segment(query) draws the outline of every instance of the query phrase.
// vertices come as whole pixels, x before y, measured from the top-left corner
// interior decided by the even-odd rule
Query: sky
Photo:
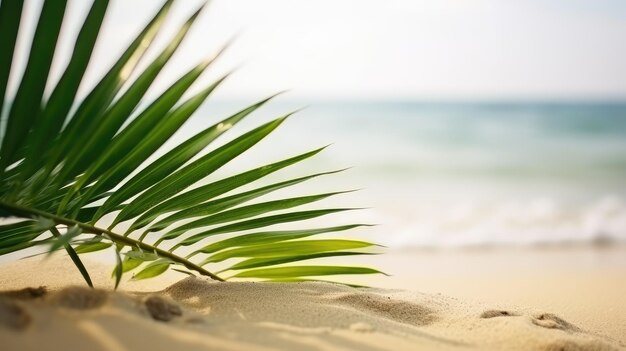
[[[216,95],[223,98],[259,97],[290,88],[289,96],[315,99],[448,100],[528,100],[585,100],[626,99],[626,1],[616,0],[337,0],[296,1],[292,0],[213,0],[202,14],[179,51],[162,74],[151,94],[156,94],[193,65],[214,53],[231,38],[236,36],[234,43],[202,79],[197,89],[233,68],[238,68]],[[112,1],[97,48],[81,92],[86,93],[160,6],[160,0]],[[68,60],[73,41],[89,6],[89,1],[70,1],[53,68],[53,77],[59,76]],[[186,0],[176,2],[166,25],[148,56],[153,57],[177,28],[203,1]],[[21,32],[16,59],[23,66],[41,0],[28,0],[23,20],[27,30]]]

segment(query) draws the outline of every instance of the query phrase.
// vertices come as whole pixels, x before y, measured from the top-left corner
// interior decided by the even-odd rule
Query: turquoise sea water
[[[320,189],[365,188],[358,192],[330,202],[334,204],[364,205],[372,208],[347,215],[351,219],[383,224],[368,230],[367,234],[388,245],[406,247],[430,247],[572,243],[626,242],[626,103],[424,103],[322,102],[308,101],[309,107],[288,120],[278,131],[230,168],[235,171],[272,161],[325,144],[334,143],[329,149],[307,163],[282,173],[283,177],[319,170],[327,170],[350,166],[354,168],[336,177],[328,177],[301,187],[299,194]],[[180,134],[185,135],[245,105],[245,100],[235,103],[208,103]],[[283,102],[279,100],[260,110],[238,129],[242,131],[304,104],[297,102]]]

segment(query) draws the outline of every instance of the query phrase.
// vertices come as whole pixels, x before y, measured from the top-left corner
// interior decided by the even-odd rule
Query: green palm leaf
[[[187,100],[178,107],[170,111],[163,119],[162,123],[156,126],[152,132],[146,136],[141,144],[136,145],[134,149],[122,159],[107,168],[108,170],[98,177],[98,182],[91,187],[82,197],[82,204],[98,200],[97,194],[110,189],[115,186],[124,179],[138,167],[164,143],[184,124],[206,99],[209,95],[225,78],[225,76],[213,84]]]
[[[42,99],[63,19],[67,1],[59,1],[57,2],[45,2],[41,12],[33,40],[26,68],[8,115],[6,130],[0,151],[0,171],[17,160],[18,150],[23,147],[22,143],[26,138],[30,127],[37,121],[41,107],[39,103]]]
[[[280,267],[257,269],[245,271],[236,274],[232,277],[239,278],[257,278],[280,279],[288,278],[309,277],[316,276],[356,274],[384,274],[381,272],[372,268],[356,267],[334,266],[290,266],[286,267]]]
[[[339,172],[326,172],[276,183],[256,189],[207,202],[181,210],[165,218],[150,226],[149,231],[156,231],[164,229],[168,226],[187,218],[211,215],[223,211],[232,207],[246,202],[269,193],[319,176]],[[261,169],[265,171],[270,170],[270,166],[265,166]],[[193,194],[202,193],[202,191],[194,191]],[[245,184],[245,182],[239,182],[234,185]],[[223,191],[224,188],[217,188]],[[170,231],[167,236],[171,235]],[[319,199],[327,197],[325,196]]]
[[[94,2],[78,35],[71,59],[66,69],[47,102],[35,127],[34,126],[28,141],[28,148],[24,166],[20,174],[22,181],[29,177],[46,161],[37,155],[43,154],[48,144],[61,129],[67,115],[71,108],[77,92],[90,60],[108,5],[108,0]]]
[[[4,104],[4,97],[12,64],[13,55],[15,47],[21,16],[23,5],[23,0],[16,0],[12,1],[2,1],[0,4],[0,38],[3,38],[0,42],[0,114],[3,110]]]
[[[280,245],[270,244],[264,244],[251,246],[241,247],[223,251],[212,255],[203,262],[205,263],[220,262],[230,258],[242,257],[251,258],[268,258],[287,257],[311,255],[319,253],[364,248],[376,245],[368,242],[352,240],[336,240],[314,240],[292,241],[284,242]]]
[[[229,233],[242,231],[261,228],[274,225],[298,221],[302,221],[344,211],[355,210],[351,208],[339,208],[335,209],[327,209],[293,212],[257,218],[234,223],[212,229],[196,234],[181,241],[176,247],[181,246],[189,246],[194,244],[213,235]]]
[[[308,260],[325,257],[349,256],[360,255],[371,255],[376,253],[371,253],[355,251],[330,251],[328,252],[323,252],[308,254],[293,255],[262,258],[252,258],[244,260],[222,271],[235,270],[239,270],[262,267],[271,266],[299,261]]]
[[[68,162],[63,169],[67,174],[74,175],[79,170],[84,170],[85,166],[89,165],[89,161],[97,158],[102,150],[108,150],[107,146],[113,142],[112,138],[122,125],[130,116],[155,79],[181,43],[191,26],[197,17],[201,8],[192,15],[157,58],[151,63],[133,83],[129,88],[103,116],[100,124],[95,127],[95,130],[82,148],[71,150],[67,157]],[[160,102],[162,107],[164,104],[163,99],[156,99],[152,106],[152,110],[146,109],[140,117],[144,117],[150,113],[154,114],[156,109],[155,105]],[[171,90],[175,90],[173,86]]]
[[[143,30],[133,41],[112,67],[81,103],[67,125],[51,145],[46,169],[46,173],[52,172],[65,157],[75,149],[75,140],[83,140],[82,135],[90,135],[100,124],[105,114],[103,112],[110,107],[111,102],[127,80],[145,52],[149,47],[163,23],[174,0],[168,0]],[[72,179],[57,177],[57,182],[62,186]]]
[[[203,62],[195,67],[182,77],[148,107],[124,129],[112,139],[102,153],[76,182],[66,196],[64,200],[61,204],[62,209],[75,193],[95,178],[98,173],[113,166],[119,160],[123,159],[126,153],[136,145],[136,141],[145,135],[151,133],[156,126],[167,116],[167,112],[175,105],[184,93],[206,68],[210,62]],[[72,174],[77,173],[77,167],[81,166],[76,163],[67,163],[60,174],[60,178],[66,178],[68,174]]]
[[[287,117],[288,115],[267,123],[243,135],[223,146],[213,151],[172,174],[159,182],[152,188],[143,193],[134,200],[120,212],[114,221],[113,225],[123,221],[128,220],[140,215],[161,202],[177,194],[188,187],[204,178],[254,145],[268,135],[280,125]]]
[[[165,273],[171,264],[171,261],[167,260],[158,260],[151,263],[145,268],[141,271],[132,277],[135,280],[140,280],[145,279],[152,278]]]
[[[35,221],[29,220],[11,224],[0,226],[0,233],[3,233],[0,237],[0,249],[9,249],[27,243],[41,235],[44,231],[35,227]]]
[[[214,140],[248,115],[271,99],[271,97],[246,108],[202,131],[176,147],[149,165],[126,183],[121,186],[121,188],[109,197],[94,217],[95,221],[108,211],[120,205],[124,202],[167,176],[177,169],[202,150]]]
[[[92,281],[79,255],[112,249],[116,264],[111,275],[116,288],[125,273],[137,270],[132,279],[147,279],[161,275],[170,269],[188,274],[201,274],[219,281],[224,279],[208,270],[212,263],[235,260],[225,271],[237,271],[233,277],[296,281],[304,278],[337,274],[367,274],[380,272],[369,268],[325,266],[280,266],[293,262],[330,257],[375,254],[364,250],[375,244],[357,240],[325,239],[301,240],[308,237],[367,226],[363,224],[348,224],[322,228],[287,230],[279,226],[355,209],[349,208],[296,209],[347,191],[339,191],[303,196],[288,196],[263,201],[264,196],[337,171],[320,172],[259,185],[255,182],[309,159],[325,149],[320,148],[216,180],[205,181],[216,171],[242,155],[277,129],[293,112],[234,136],[230,141],[208,150],[214,141],[271,100],[275,95],[255,103],[208,126],[168,151],[162,152],[163,147],[224,81],[226,75],[186,97],[200,76],[223,50],[194,67],[171,84],[136,114],[134,112],[181,44],[204,6],[195,10],[150,63],[131,80],[132,74],[158,34],[174,1],[167,0],[83,100],[77,93],[87,70],[108,6],[108,0],[95,0],[80,28],[68,64],[49,97],[44,94],[59,34],[63,24],[66,1],[46,1],[40,14],[25,70],[14,97],[5,96],[20,24],[22,0],[0,2],[0,114],[10,101],[0,144],[0,217],[15,217],[21,221],[0,223],[0,255],[46,245],[49,252],[65,250],[90,286]],[[154,245],[144,241],[149,233],[158,231]],[[114,229],[123,223],[129,224],[125,234]],[[179,254],[180,247],[190,247],[186,258]],[[137,238],[132,233],[140,228],[144,232]],[[159,247],[167,239],[169,248]],[[228,237],[215,240],[217,234]]]
[[[192,256],[199,253],[204,253],[208,254],[229,248],[263,244],[274,243],[282,241],[304,238],[307,237],[326,233],[343,231],[369,225],[359,224],[313,229],[298,230],[276,231],[261,232],[246,234],[218,241],[208,245],[192,253]]]
[[[190,230],[243,219],[256,216],[270,212],[288,209],[321,200],[331,196],[343,193],[344,192],[336,192],[302,197],[284,199],[266,202],[245,206],[211,215],[216,209],[202,206],[194,208],[190,213],[185,214],[182,218],[203,216],[202,218],[183,225],[169,231],[161,238],[169,240],[177,237]]]

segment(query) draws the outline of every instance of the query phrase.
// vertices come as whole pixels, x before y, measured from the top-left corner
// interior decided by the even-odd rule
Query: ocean
[[[308,103],[308,107],[292,116],[273,134],[209,179],[217,179],[228,174],[271,162],[328,144],[332,144],[318,156],[269,178],[275,180],[322,171],[352,167],[339,175],[326,176],[299,186],[298,191],[288,190],[277,195],[291,196],[346,189],[360,189],[325,203],[332,205],[367,207],[361,211],[356,211],[326,219],[321,223],[365,222],[379,224],[365,230],[366,237],[391,247],[420,248],[570,244],[594,245],[626,242],[626,103],[469,103],[284,101],[278,98],[238,125],[229,138]],[[253,102],[249,101],[208,102],[173,139],[177,141]],[[231,140],[226,136],[221,143]]]

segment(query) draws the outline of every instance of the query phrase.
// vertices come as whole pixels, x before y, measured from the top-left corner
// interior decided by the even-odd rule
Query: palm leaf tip
[[[275,118],[216,146],[214,142],[238,123],[284,92],[271,95],[201,130],[168,151],[162,152],[173,136],[230,75],[232,71],[187,97],[201,75],[232,44],[231,40],[165,88],[158,97],[145,104],[140,104],[207,5],[206,1],[196,8],[152,60],[142,65],[146,51],[153,46],[174,1],[166,0],[83,99],[77,92],[82,85],[108,6],[108,0],[95,1],[80,28],[69,62],[48,98],[44,94],[60,31],[65,18],[66,0],[45,2],[38,20],[25,71],[13,97],[4,96],[20,25],[21,0],[0,2],[0,109],[8,110],[6,126],[0,142],[0,216],[20,217],[22,222],[0,225],[0,256],[39,246],[52,252],[65,249],[88,285],[93,283],[80,256],[103,251],[114,253],[115,267],[111,273],[116,289],[125,275],[132,272],[134,280],[149,279],[173,270],[183,274],[200,274],[222,282],[224,278],[212,272],[214,263],[236,260],[221,272],[233,272],[233,277],[293,281],[329,275],[369,274],[382,273],[371,268],[330,266],[292,266],[297,262],[343,256],[372,255],[373,243],[355,240],[311,239],[317,235],[340,232],[367,225],[352,224],[321,228],[291,230],[281,229],[284,225],[305,224],[310,220],[359,208],[303,209],[329,197],[355,191],[349,190],[301,196],[291,195],[268,201],[261,198],[283,189],[293,191],[298,184],[343,170],[322,172],[259,185],[255,183],[287,167],[301,163],[325,149],[329,145],[214,181],[205,182],[224,166],[244,156],[247,151],[266,138],[301,108]],[[116,228],[122,221],[129,225],[126,233],[117,233]],[[113,218],[108,230],[102,226],[103,218]],[[149,243],[147,233],[158,232],[154,243]],[[188,247],[187,256],[182,256],[183,247]]]

